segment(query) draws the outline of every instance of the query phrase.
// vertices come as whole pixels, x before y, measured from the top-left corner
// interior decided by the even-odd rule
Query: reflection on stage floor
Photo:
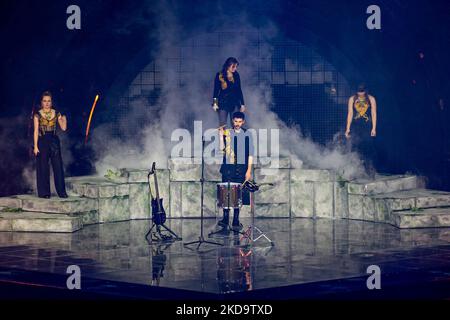
[[[201,220],[195,219],[168,220],[168,226],[182,237],[183,241],[149,245],[144,237],[150,226],[150,220],[139,220],[87,226],[80,231],[72,234],[28,233],[0,233],[0,269],[5,270],[24,270],[39,273],[66,275],[68,265],[79,265],[83,279],[96,279],[148,286],[179,289],[216,294],[251,291],[332,280],[367,276],[367,266],[378,265],[383,274],[399,274],[410,271],[425,270],[431,272],[444,269],[450,270],[450,228],[400,230],[390,225],[348,220],[308,219],[258,219],[257,224],[276,244],[272,247],[263,239],[259,240],[252,246],[246,245],[240,234],[226,233],[210,238],[224,245],[220,246],[203,244],[199,253],[194,246],[186,247],[182,243],[198,239]],[[208,218],[205,222],[205,235],[215,228],[215,220]],[[244,225],[248,225],[249,220],[243,220]]]

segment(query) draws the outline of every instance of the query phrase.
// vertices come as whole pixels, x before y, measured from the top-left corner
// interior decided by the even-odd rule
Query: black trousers
[[[240,106],[238,105],[234,106],[228,106],[225,108],[219,108],[218,113],[219,122],[219,126],[222,126],[227,125],[227,122],[229,116],[230,122],[230,127],[233,127],[232,121],[232,117],[233,113],[238,111],[240,110]]]
[[[358,120],[353,122],[351,126],[351,141],[352,151],[358,152],[362,157],[367,174],[375,170],[376,161],[377,161],[376,137],[371,137],[371,133],[372,123],[370,122],[367,123],[362,120]]]
[[[58,136],[52,133],[48,133],[38,138],[38,144],[39,152],[36,158],[37,189],[39,197],[50,196],[50,171],[49,162],[50,160],[53,169],[55,188],[59,196],[64,196],[66,193],[62,158],[61,153],[60,142]]]

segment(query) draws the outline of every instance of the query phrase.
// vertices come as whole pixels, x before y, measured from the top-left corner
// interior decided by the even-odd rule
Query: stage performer
[[[231,124],[231,115],[236,111],[245,112],[246,108],[244,102],[243,93],[242,93],[240,76],[237,70],[239,63],[235,57],[229,57],[224,63],[221,71],[216,74],[214,83],[213,102],[212,107],[218,114],[219,122],[219,126],[226,126],[229,115]]]
[[[49,159],[53,168],[55,188],[60,198],[67,198],[64,176],[63,165],[61,153],[60,141],[57,134],[57,123],[64,132],[67,128],[67,118],[52,107],[52,95],[48,90],[41,95],[41,108],[33,115],[34,123],[34,154],[36,158],[37,191],[40,198],[50,198],[50,174]]]
[[[373,164],[376,160],[376,154],[375,141],[377,125],[377,106],[375,98],[371,95],[368,94],[364,84],[359,84],[357,93],[349,98],[348,103],[348,112],[345,136],[351,143],[352,149],[359,152],[363,157],[365,169],[370,176],[374,177],[375,171]]]
[[[220,149],[224,152],[223,161],[220,170],[222,177],[222,182],[228,182],[243,183],[247,180],[251,180],[252,176],[252,168],[254,153],[253,139],[251,133],[242,127],[245,123],[245,114],[239,111],[232,114],[232,119],[233,127],[230,129],[219,128],[219,135]],[[232,230],[237,231],[241,230],[243,226],[239,221],[239,208],[235,208],[233,217]],[[229,224],[230,209],[223,209],[223,219],[217,224],[225,229]],[[250,193],[246,190],[242,190],[242,205],[250,205]]]

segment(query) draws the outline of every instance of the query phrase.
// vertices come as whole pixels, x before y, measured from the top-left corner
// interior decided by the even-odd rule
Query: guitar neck
[[[273,183],[260,183],[259,186],[269,185],[272,186],[275,184]]]
[[[158,201],[159,203],[159,197],[160,199],[159,192],[157,177],[156,171],[155,169],[154,176],[155,182],[155,186],[156,198]]]

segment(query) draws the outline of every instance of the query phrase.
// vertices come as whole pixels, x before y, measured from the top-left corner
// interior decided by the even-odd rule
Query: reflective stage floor
[[[205,220],[205,239],[220,242],[223,246],[202,244],[198,252],[195,245],[185,247],[185,242],[198,240],[200,232],[200,220],[196,219],[168,220],[168,225],[184,239],[170,244],[149,245],[144,237],[150,226],[150,221],[138,220],[88,226],[74,234],[30,233],[0,233],[0,284],[1,296],[8,298],[7,288],[14,286],[53,288],[57,290],[66,288],[67,266],[74,265],[80,266],[82,293],[109,297],[157,299],[281,299],[314,298],[325,299],[391,298],[450,298],[450,228],[420,229],[398,229],[390,225],[348,220],[308,219],[260,219],[255,222],[274,242],[273,248],[262,238],[252,246],[247,246],[239,234],[221,234],[213,238],[208,238],[208,233],[215,228],[215,220]],[[381,290],[368,290],[366,284],[368,276],[367,268],[372,265],[380,266],[381,273]],[[244,227],[251,221],[243,219]]]

